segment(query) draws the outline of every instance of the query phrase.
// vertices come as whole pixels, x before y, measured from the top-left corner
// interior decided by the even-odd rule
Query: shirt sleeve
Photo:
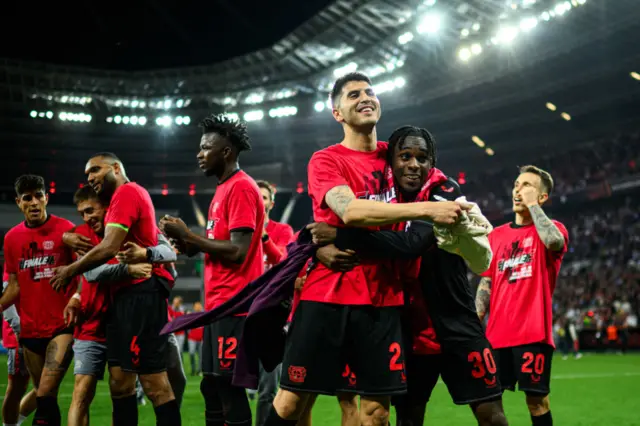
[[[491,261],[489,268],[487,270],[480,274],[481,277],[493,279],[493,273],[494,272],[497,259],[497,258],[498,257],[493,255]],[[488,235],[489,245],[492,251],[493,251],[493,240],[492,236],[493,232]]]
[[[121,228],[128,232],[130,228],[139,218],[140,214],[139,215],[140,196],[133,186],[127,185],[123,185],[114,195],[109,206],[105,220],[105,226],[113,226]]]
[[[278,263],[285,258],[285,249],[279,246],[270,238],[265,242],[263,244],[263,250],[265,255],[267,259],[267,263],[274,265]]]
[[[241,229],[249,229],[256,231],[259,227],[257,222],[259,209],[264,209],[259,192],[247,181],[242,180],[237,182],[233,188],[228,201],[227,207],[228,221],[228,226],[230,231]]]
[[[4,254],[4,271],[7,275],[12,274],[18,274],[18,265],[17,265],[13,250],[13,245],[14,239],[12,233],[8,233],[5,237],[3,246]]]
[[[168,241],[163,234],[159,233],[158,236],[158,245],[148,249],[151,251],[151,262],[156,263],[174,262],[177,260],[177,256],[175,252]]]
[[[324,199],[328,191],[338,186],[348,185],[346,178],[341,174],[336,162],[327,151],[322,151],[314,153],[308,165],[308,180],[309,192],[312,198],[325,208],[327,206]]]
[[[105,283],[120,282],[128,278],[129,278],[128,269],[126,264],[105,264],[85,273],[84,278],[91,283]]]
[[[337,228],[336,246],[342,250],[351,249],[366,257],[379,258],[414,259],[421,256],[424,251],[436,243],[432,226],[424,221],[412,221],[407,231],[371,231],[360,228]]]

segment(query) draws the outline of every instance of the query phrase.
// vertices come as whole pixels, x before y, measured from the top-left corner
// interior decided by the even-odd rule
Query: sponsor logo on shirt
[[[54,266],[56,262],[56,255],[45,255],[43,250],[38,249],[38,246],[36,242],[32,242],[23,250],[22,257],[19,264],[20,271],[31,271],[32,280],[37,281],[52,278],[54,274]]]

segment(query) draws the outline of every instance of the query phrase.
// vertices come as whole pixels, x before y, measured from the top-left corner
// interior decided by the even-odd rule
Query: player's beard
[[[116,178],[112,171],[109,171],[104,177],[102,184],[101,192],[98,194],[102,202],[109,204],[114,193],[116,189]]]

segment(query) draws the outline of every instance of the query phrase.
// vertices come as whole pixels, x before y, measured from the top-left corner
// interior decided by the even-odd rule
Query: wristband
[[[77,301],[81,301],[81,294],[76,292],[72,297],[73,298],[79,300]]]

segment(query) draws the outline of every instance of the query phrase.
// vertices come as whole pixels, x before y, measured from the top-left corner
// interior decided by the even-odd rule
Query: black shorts
[[[20,338],[19,342],[20,346],[42,357],[45,357],[47,348],[50,342],[56,337],[67,334],[72,335],[74,330],[72,326],[71,328],[66,328],[54,333],[51,337],[43,338]]]
[[[232,317],[226,317],[204,327],[201,362],[203,374],[208,375],[231,377],[233,374],[237,352],[237,346],[242,334],[246,317],[242,316],[234,316]]]
[[[281,388],[288,390],[333,395],[339,392],[349,392],[367,396],[397,395],[406,392],[406,378],[404,368],[404,355],[401,325],[401,307],[384,307],[341,305],[306,301],[302,301],[297,307],[287,337],[281,382]],[[350,371],[343,378],[346,365]]]
[[[548,344],[538,343],[498,349],[496,350],[497,360],[502,388],[514,391],[517,382],[520,391],[530,394],[545,396],[550,393],[550,384],[552,360],[554,348]]]
[[[424,403],[428,402],[440,375],[456,405],[466,405],[496,399],[501,396],[502,391],[494,358],[494,352],[486,338],[482,338],[472,342],[461,342],[451,343],[442,346],[442,353],[434,355],[410,355],[407,361],[408,397],[413,401]]]
[[[168,336],[159,334],[168,320],[167,307],[167,292],[163,278],[154,276],[141,283],[120,290],[115,296],[109,312],[109,318],[107,326],[107,353],[109,366],[120,367],[123,371],[141,374],[152,374],[166,371],[167,365],[166,353],[167,355]]]

